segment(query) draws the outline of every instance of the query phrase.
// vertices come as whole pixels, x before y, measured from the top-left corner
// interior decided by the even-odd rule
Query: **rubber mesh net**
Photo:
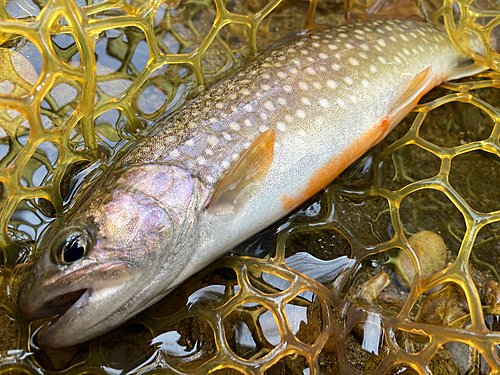
[[[115,373],[119,372],[197,374],[275,374],[290,373],[331,374],[412,373],[429,374],[498,373],[500,369],[500,285],[500,224],[500,106],[500,76],[493,71],[458,83],[447,83],[430,93],[390,136],[343,174],[337,181],[291,216],[237,248],[235,254],[217,262],[127,324],[91,342],[58,352],[39,348],[37,338],[46,327],[46,322],[29,322],[17,311],[15,299],[20,281],[27,271],[39,234],[54,217],[70,210],[81,185],[92,182],[96,160],[105,168],[125,143],[139,139],[160,114],[175,110],[188,97],[231,72],[250,56],[311,21],[333,25],[341,20],[344,5],[333,2],[229,1],[106,1],[0,1],[0,331],[0,373]],[[487,1],[421,2],[421,12],[434,22],[443,22],[455,43],[472,58],[498,71],[498,9]],[[485,48],[477,48],[479,39]]]

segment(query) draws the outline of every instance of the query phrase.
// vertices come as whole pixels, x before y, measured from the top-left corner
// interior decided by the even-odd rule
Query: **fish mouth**
[[[82,297],[82,295],[88,291],[88,289],[79,289],[81,290],[72,291],[65,294],[60,295],[56,296],[50,300],[46,301],[30,314],[33,318],[43,318],[51,315],[64,313]]]
[[[72,269],[68,269],[62,272],[56,268],[53,277],[48,277],[41,281],[33,274],[26,280],[19,296],[18,300],[21,311],[26,314],[34,318],[43,318],[55,314],[65,312],[81,298],[83,294],[93,289],[106,288],[122,284],[126,281],[131,278],[133,274],[131,264],[124,262],[104,262],[81,265]]]

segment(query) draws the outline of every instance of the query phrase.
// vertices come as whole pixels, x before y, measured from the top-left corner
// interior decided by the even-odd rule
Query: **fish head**
[[[39,318],[59,313],[58,319],[52,323],[41,339],[42,345],[62,347],[80,343],[97,336],[129,319],[154,301],[183,268],[179,262],[189,262],[189,256],[184,257],[179,246],[185,245],[175,239],[175,235],[186,222],[193,205],[184,207],[184,215],[180,215],[179,200],[192,193],[194,181],[181,170],[173,168],[162,168],[162,189],[174,190],[169,202],[166,193],[162,191],[163,203],[140,187],[140,183],[151,187],[157,180],[151,181],[151,170],[130,171],[98,190],[72,213],[50,227],[39,242],[38,251],[31,274],[27,277],[19,296],[19,304],[22,311],[31,316]],[[168,203],[178,206],[168,207]],[[159,275],[163,275],[160,284]]]

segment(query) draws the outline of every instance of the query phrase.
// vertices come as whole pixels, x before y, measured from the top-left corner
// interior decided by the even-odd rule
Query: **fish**
[[[64,347],[84,342],[111,330],[161,299],[181,283],[238,244],[289,213],[328,185],[348,166],[387,135],[429,90],[444,81],[472,75],[487,68],[474,63],[457,51],[442,28],[433,24],[410,20],[377,20],[342,25],[318,32],[306,34],[262,54],[246,67],[200,95],[176,112],[162,118],[143,139],[130,146],[97,184],[86,191],[72,210],[52,224],[39,241],[33,267],[19,294],[19,306],[24,313],[35,318],[58,314],[41,338],[42,346]]]

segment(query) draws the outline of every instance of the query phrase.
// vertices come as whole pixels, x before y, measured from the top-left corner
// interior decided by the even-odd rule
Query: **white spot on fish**
[[[356,58],[352,57],[351,56],[348,60],[351,65],[355,66],[359,66],[359,62]]]
[[[333,44],[328,44],[328,48],[331,50],[337,50],[338,48],[339,47]]]
[[[331,69],[335,71],[339,71],[341,68],[340,64],[336,63],[335,63],[331,65]]]
[[[351,101],[352,102],[355,104],[357,103],[357,99],[354,95],[350,95],[352,96],[349,96],[349,98]]]
[[[312,83],[314,88],[318,90],[322,89],[322,84],[319,82],[316,81]]]
[[[409,41],[409,39],[406,35],[402,34],[400,35],[401,39],[402,39],[407,42]]]
[[[226,132],[222,132],[222,136],[228,141],[231,141],[232,139],[231,135],[230,134]]]
[[[245,88],[241,90],[242,95],[248,95],[252,92],[248,89]]]
[[[286,129],[286,125],[282,122],[277,122],[276,126],[278,130],[279,130],[283,132],[285,132],[287,128]]]
[[[368,59],[367,53],[366,55],[364,52],[360,52],[359,51],[358,56],[364,59]]]
[[[351,85],[355,82],[354,81],[351,77],[347,76],[348,77],[344,77],[344,80],[346,84]]]
[[[348,34],[344,33],[339,33],[339,36],[342,38],[347,38],[348,36]]]
[[[238,132],[241,128],[240,124],[239,124],[236,122],[231,122],[229,126],[230,129],[236,132],[237,130]]]
[[[336,102],[340,107],[345,108],[346,108],[346,104],[344,100],[340,99],[337,99]]]
[[[319,53],[319,58],[324,60],[329,58],[329,55],[325,53]]]
[[[299,88],[305,91],[309,90],[309,86],[306,82],[302,81],[301,80],[298,84]]]
[[[299,108],[296,112],[296,116],[302,119],[306,117],[306,112],[304,110],[300,109]]]
[[[332,89],[336,89],[338,87],[338,83],[335,81],[331,79],[330,79],[328,80],[327,81],[327,86]]]
[[[380,39],[377,41],[380,46],[385,47],[387,46],[386,42],[384,41],[386,40]]]
[[[247,104],[242,108],[247,112],[253,112],[254,110],[253,106],[249,104]]]
[[[193,139],[188,139],[190,140],[186,141],[186,145],[190,147],[194,146],[195,143]]]
[[[323,98],[321,98],[320,100],[319,98],[319,103],[321,107],[326,108],[330,107],[331,104],[330,103],[327,99]]]
[[[363,87],[368,88],[370,87],[370,84],[368,80],[364,79],[362,79],[361,83]]]
[[[387,60],[382,56],[379,56],[378,59],[382,64],[387,64]]]
[[[202,156],[198,156],[196,159],[197,163],[200,165],[205,165],[206,161],[206,159]]]
[[[307,73],[311,75],[315,75],[316,73],[315,69],[311,68],[313,67],[308,67],[306,70]]]
[[[389,39],[390,40],[394,42],[397,42],[397,38],[394,36],[390,36]]]
[[[277,102],[281,105],[285,105],[287,104],[287,100],[286,99],[282,97],[278,97],[277,100]]]
[[[266,131],[267,129],[268,131],[268,127],[266,126],[262,125],[259,127],[259,131],[262,133]]]
[[[311,105],[311,101],[306,97],[302,97],[301,100],[301,102],[305,105],[309,106]]]
[[[205,154],[209,156],[213,156],[214,154],[214,153],[210,148],[206,148],[205,150]]]
[[[209,135],[207,142],[208,140],[208,142],[211,146],[215,146],[218,142],[218,138],[216,136],[212,135],[210,137]]]
[[[266,113],[262,112],[260,112],[259,115],[262,120],[265,121],[268,119],[268,115]]]
[[[245,119],[243,122],[247,127],[251,127],[253,125],[251,121],[249,119]]]
[[[274,111],[276,109],[274,105],[271,101],[266,101],[264,104],[264,108],[270,111]]]
[[[292,93],[293,92],[293,88],[289,85],[284,85],[283,88],[284,91],[288,93]]]

